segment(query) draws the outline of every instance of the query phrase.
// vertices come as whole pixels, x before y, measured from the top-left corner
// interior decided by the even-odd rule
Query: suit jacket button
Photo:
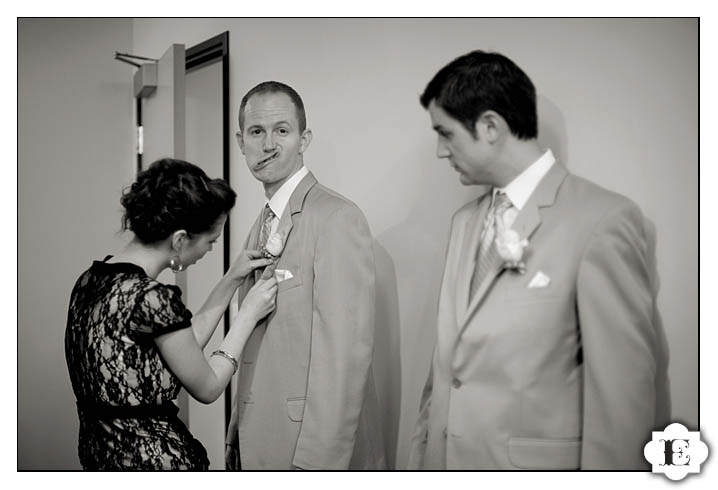
[[[448,432],[446,428],[443,431],[443,435],[444,439],[447,439],[448,437]]]
[[[460,380],[456,378],[454,378],[452,382],[453,387],[457,389],[461,387],[462,384]]]

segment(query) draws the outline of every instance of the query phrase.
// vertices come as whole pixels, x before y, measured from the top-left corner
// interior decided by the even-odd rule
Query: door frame
[[[230,180],[230,91],[229,68],[229,30],[187,49],[185,53],[185,74],[220,61],[222,65],[222,153],[223,157],[222,168],[222,177],[228,184]],[[230,264],[230,219],[225,222],[223,233],[223,274],[228,271]],[[231,382],[225,390],[224,408],[225,414],[225,434],[228,428],[232,410],[231,387]],[[228,308],[224,315],[224,336],[228,334],[230,327],[230,313]]]

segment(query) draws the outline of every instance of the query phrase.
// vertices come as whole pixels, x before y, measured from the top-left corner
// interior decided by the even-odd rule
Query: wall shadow
[[[410,437],[417,418],[421,394],[428,373],[436,337],[436,318],[440,286],[449,234],[451,217],[459,207],[477,193],[477,189],[462,186],[447,164],[432,159],[430,149],[419,144],[407,158],[417,173],[402,184],[412,186],[396,191],[407,197],[404,218],[375,237],[386,262],[392,261],[394,278],[390,297],[380,299],[383,303],[391,302],[391,315],[397,315],[391,328],[396,330],[384,353],[392,357],[391,371],[380,375],[387,378],[385,388],[391,383],[393,391],[384,398],[391,404],[382,406],[394,421],[385,436],[395,438],[386,445],[395,447],[394,469],[405,469]],[[378,274],[388,274],[381,270]]]
[[[538,131],[538,140],[542,147],[546,149],[551,149],[558,161],[568,168],[569,160],[567,134],[565,119],[563,113],[558,106],[549,99],[541,95],[537,95]]]
[[[373,370],[381,416],[381,423],[388,469],[394,469],[396,458],[396,443],[398,436],[400,413],[401,382],[402,376],[400,357],[395,353],[399,352],[401,343],[399,305],[396,273],[392,257],[378,241],[373,241],[376,275],[375,332],[373,360]]]

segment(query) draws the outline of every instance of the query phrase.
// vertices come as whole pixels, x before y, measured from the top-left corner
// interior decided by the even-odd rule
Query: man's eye
[[[259,135],[261,132],[261,130],[259,129],[255,129],[251,131],[251,134],[255,135]]]
[[[284,135],[288,134],[288,130],[285,128],[281,128],[279,129],[278,130],[279,134]]]

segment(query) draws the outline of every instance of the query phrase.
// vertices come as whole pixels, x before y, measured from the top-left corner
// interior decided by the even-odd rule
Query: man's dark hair
[[[304,105],[300,96],[293,88],[283,83],[275,81],[266,81],[257,85],[244,95],[241,101],[238,118],[240,130],[243,130],[244,120],[244,113],[247,102],[252,96],[270,93],[275,93],[279,92],[288,95],[292,101],[295,107],[299,126],[299,131],[302,132],[306,129],[306,118]]]
[[[524,140],[536,138],[538,133],[537,122],[535,88],[528,76],[514,63],[504,55],[476,50],[457,58],[440,70],[428,84],[420,99],[422,105],[426,110],[432,100],[448,114],[459,122],[476,137],[475,124],[481,114],[488,110],[492,110],[501,115],[507,123],[513,135]]]

